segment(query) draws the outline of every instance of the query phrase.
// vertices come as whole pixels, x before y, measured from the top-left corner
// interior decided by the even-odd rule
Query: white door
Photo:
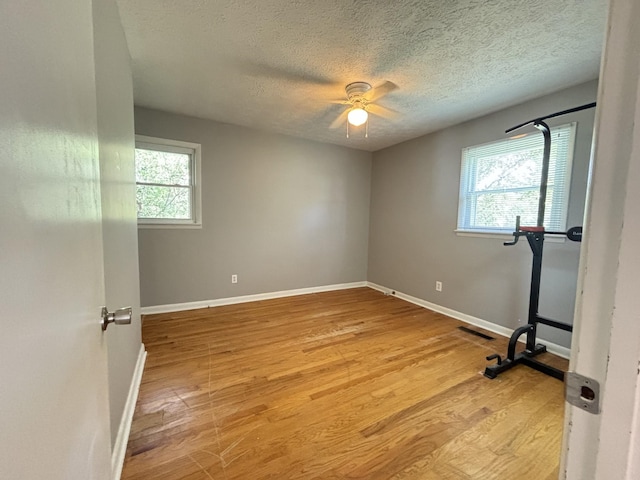
[[[107,479],[110,475],[110,442],[106,344],[99,322],[99,307],[104,303],[103,258],[96,116],[96,99],[91,1],[84,0],[58,0],[54,2],[28,0],[0,3],[0,221],[0,479],[28,480],[32,479],[67,480]]]
[[[639,379],[640,351],[640,216],[640,85],[640,30],[636,27],[640,16],[640,3],[636,0],[611,0],[606,42],[601,70],[595,130],[594,154],[581,263],[581,275],[570,369],[598,381],[601,387],[601,414],[595,415],[568,405],[565,418],[564,454],[560,477],[575,480],[605,479],[611,480],[640,478],[640,383]]]
[[[136,374],[140,375],[144,357],[141,336],[137,233],[137,216],[135,194],[133,91],[130,57],[115,0],[93,0],[97,100],[103,243],[105,271],[105,289],[106,305],[113,309],[124,307],[133,307],[133,317],[130,325],[109,327],[105,335],[108,349],[109,389],[113,478],[118,478],[126,448],[129,421],[135,406],[135,386],[132,382]]]

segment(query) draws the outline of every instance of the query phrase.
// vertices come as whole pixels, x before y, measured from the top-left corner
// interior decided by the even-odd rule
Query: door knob
[[[110,323],[114,323],[118,325],[130,324],[132,319],[132,308],[128,307],[120,308],[113,312],[109,312],[106,307],[102,307],[101,314],[101,326],[103,331],[105,331]]]

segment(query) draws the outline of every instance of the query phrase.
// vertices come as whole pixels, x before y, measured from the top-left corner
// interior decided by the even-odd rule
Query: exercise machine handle
[[[517,244],[520,236],[521,235],[520,230],[520,215],[516,216],[516,224],[515,229],[513,234],[514,236],[514,240],[510,242],[503,242],[504,247],[505,246],[512,246]]]
[[[514,233],[513,231],[514,240],[509,242],[503,242],[503,246],[512,246],[517,244],[520,236],[526,235],[530,232],[542,232],[543,234],[556,235],[565,235],[570,240],[576,242],[581,242],[582,240],[583,226],[576,226],[572,227],[565,232],[545,231],[543,227],[520,227],[520,216],[516,216],[516,225]]]

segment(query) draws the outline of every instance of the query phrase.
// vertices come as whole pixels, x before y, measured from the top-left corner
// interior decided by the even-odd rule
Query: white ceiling
[[[606,16],[607,0],[179,0],[117,0],[133,61],[134,93],[136,105],[373,151],[570,86],[597,78]],[[345,107],[330,101],[346,99],[344,85],[361,80],[376,85],[388,80],[399,87],[378,102],[400,113],[394,120],[372,117],[369,123],[369,138],[365,139],[363,128],[351,130],[351,138],[346,138],[346,128],[328,129],[332,122]]]

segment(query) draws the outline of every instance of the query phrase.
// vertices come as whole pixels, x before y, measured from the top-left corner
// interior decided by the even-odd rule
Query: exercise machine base
[[[549,365],[543,363],[533,358],[538,354],[546,352],[546,346],[537,343],[535,350],[525,350],[515,355],[513,359],[508,358],[503,360],[498,364],[487,366],[484,372],[484,376],[491,379],[495,379],[499,374],[512,368],[519,364],[522,364],[529,367],[560,380],[564,381],[565,372]],[[487,357],[488,361],[491,358]]]
[[[556,368],[538,361],[534,357],[548,350],[545,345],[535,343],[536,322],[520,327],[514,331],[510,338],[508,347],[507,358],[503,359],[499,354],[493,354],[485,358],[489,361],[497,359],[497,363],[486,367],[484,374],[487,378],[494,379],[500,374],[514,367],[520,363],[548,375],[558,379],[564,381],[565,372]],[[527,345],[524,351],[516,353],[516,348],[519,337],[525,334],[527,335]],[[543,320],[540,316],[535,320]],[[570,326],[565,326],[565,328],[570,328]]]

